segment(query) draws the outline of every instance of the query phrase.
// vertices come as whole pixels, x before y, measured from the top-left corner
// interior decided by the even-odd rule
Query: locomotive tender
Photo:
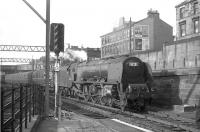
[[[65,89],[62,91],[62,95],[65,96],[76,98],[86,101],[91,102],[98,104],[110,106],[119,107],[123,110],[128,107],[136,111],[140,111],[144,109],[146,105],[149,101],[151,97],[151,84],[153,80],[152,77],[152,72],[150,67],[147,63],[143,62],[137,57],[132,57],[120,56],[122,57],[97,60],[94,61],[74,63],[64,67],[61,67],[59,72],[58,79],[58,84],[60,88]],[[11,83],[33,83],[37,84],[44,85],[44,70],[37,70],[39,71],[27,72],[23,73],[9,74],[5,76],[5,81]]]

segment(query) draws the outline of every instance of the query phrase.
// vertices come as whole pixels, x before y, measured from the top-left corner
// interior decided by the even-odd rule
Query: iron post
[[[50,68],[49,63],[50,45],[49,47],[50,41],[50,0],[46,0],[46,21],[30,4],[25,0],[23,0],[28,7],[29,5],[29,7],[46,25],[46,52],[45,51],[46,55],[45,70],[45,106],[44,104],[45,108],[45,116],[49,116],[49,70]]]
[[[49,62],[50,46],[50,0],[46,0],[46,57],[45,72],[45,76],[46,74],[45,79],[46,84],[45,93],[45,116],[48,116],[49,114],[49,68],[50,70]]]

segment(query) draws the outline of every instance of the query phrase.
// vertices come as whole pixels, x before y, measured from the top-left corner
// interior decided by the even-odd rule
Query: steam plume
[[[72,61],[77,60],[82,61],[87,60],[87,53],[83,50],[77,50],[67,49],[64,53],[63,57],[64,59],[68,59]]]

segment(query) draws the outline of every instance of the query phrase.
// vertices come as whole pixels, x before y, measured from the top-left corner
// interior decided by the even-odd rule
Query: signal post
[[[60,52],[64,52],[64,25],[60,23],[52,23],[51,26],[51,38],[50,47],[50,51],[54,51],[56,56],[55,67],[54,66],[55,76],[55,106],[54,110],[55,114],[55,118],[58,118],[59,122],[61,119],[61,89],[59,89],[58,82],[59,63],[59,54]]]
[[[59,95],[60,97],[60,90],[57,88],[59,88],[58,85],[58,79],[59,65],[59,61],[58,56],[56,56],[56,60],[54,69],[55,73],[55,109],[54,110],[55,114],[55,118],[59,117],[58,118],[59,121],[61,118],[60,114],[61,108],[61,104],[59,103],[60,101],[59,102],[60,98]]]

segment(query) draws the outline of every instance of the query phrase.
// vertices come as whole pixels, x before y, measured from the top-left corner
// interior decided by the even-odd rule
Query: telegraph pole
[[[25,2],[26,5],[29,6],[30,9],[43,21],[46,25],[46,55],[45,70],[45,116],[49,116],[49,70],[50,68],[49,63],[50,45],[49,47],[50,43],[50,0],[46,0],[46,21],[30,4],[25,0],[22,1]]]

